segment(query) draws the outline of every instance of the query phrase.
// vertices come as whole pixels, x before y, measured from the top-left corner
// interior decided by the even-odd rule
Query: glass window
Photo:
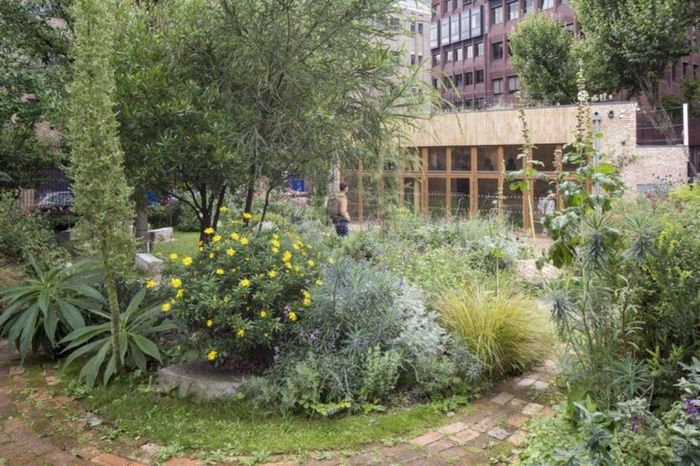
[[[444,217],[446,208],[446,178],[428,178],[428,209],[431,217]]]
[[[471,45],[467,45],[465,48],[466,52],[466,59],[470,60],[473,59],[473,48]]]
[[[470,147],[456,147],[452,149],[451,164],[451,169],[454,171],[467,171],[471,170],[471,151]]]
[[[492,59],[499,59],[503,58],[503,42],[497,42],[492,44]]]
[[[458,62],[463,60],[463,49],[464,48],[460,47],[456,49],[455,50],[455,61]]]
[[[463,86],[463,76],[460,72],[460,74],[454,76],[453,80],[454,80],[455,87],[460,90]]]
[[[484,71],[482,70],[476,70],[475,73],[475,80],[476,84],[479,84],[484,82]]]
[[[519,90],[519,83],[518,76],[512,76],[508,77],[508,92],[513,93]]]
[[[420,208],[421,190],[421,184],[419,179],[407,177],[403,179],[404,203],[411,210],[415,212],[413,213],[418,213]]]
[[[440,24],[440,38],[441,36],[440,45],[448,45],[450,41],[450,25],[449,18],[444,18]]]
[[[450,37],[451,43],[459,42],[460,38],[460,25],[459,20],[460,18],[458,13],[450,17],[450,29],[451,33]]]
[[[493,94],[495,95],[502,94],[503,90],[503,80],[504,79],[501,78],[492,80],[492,86]]]
[[[475,56],[478,57],[483,56],[484,54],[484,43],[482,42],[478,42],[480,43],[475,44]]]
[[[416,31],[416,24],[415,22],[411,22],[410,29],[411,33],[415,33]]]
[[[410,57],[410,64],[412,65],[416,65],[416,56],[415,54],[411,54]]]
[[[393,17],[391,17],[390,20],[390,28],[393,30],[399,30],[400,28],[400,22],[399,18]]]
[[[492,10],[492,24],[495,24],[494,25],[503,23],[503,7],[499,5],[500,6],[493,7]]]
[[[465,75],[465,85],[472,85],[473,83],[473,72],[466,72]]]
[[[514,20],[519,18],[520,9],[519,4],[518,2],[512,2],[507,5],[508,13],[508,19],[509,21]]]
[[[422,36],[424,31],[424,25],[422,22],[418,22],[420,23],[417,23],[417,30],[418,34]]]
[[[438,47],[439,43],[438,38],[438,33],[439,21],[431,24],[431,37],[430,42],[431,48],[435,48]]]
[[[487,146],[485,147],[479,147],[477,156],[478,164],[477,169],[480,171],[497,171],[497,147]]]
[[[469,10],[461,11],[460,18],[461,26],[460,39],[465,40],[471,37],[470,34],[470,14]]]
[[[553,8],[554,4],[554,1],[552,0],[542,0],[542,9],[546,9]]]
[[[444,148],[435,148],[429,150],[428,157],[428,170],[437,171],[446,171],[446,152]]]
[[[523,10],[524,14],[528,14],[534,11],[535,10],[534,1],[535,0],[524,0],[524,5]]]
[[[498,208],[498,181],[494,179],[479,179],[477,184],[478,192],[478,209],[481,214],[487,214]]]
[[[434,52],[432,58],[432,65],[435,66],[439,66],[441,61],[440,58],[441,58],[440,53],[441,52]]]
[[[476,37],[481,35],[481,7],[477,7],[470,10],[471,24],[471,32],[470,37]]]
[[[451,179],[451,214],[455,216],[465,218],[469,216],[470,208],[470,180],[467,178],[458,178],[456,179]]]

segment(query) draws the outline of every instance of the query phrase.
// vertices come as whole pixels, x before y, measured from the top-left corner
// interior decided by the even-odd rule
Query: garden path
[[[419,466],[508,464],[516,458],[513,454],[527,437],[526,421],[534,416],[549,416],[553,413],[546,403],[550,396],[550,382],[554,374],[554,364],[549,362],[526,375],[506,381],[492,388],[473,404],[469,414],[452,415],[446,425],[390,446],[381,444],[364,446],[354,451],[330,452],[311,452],[303,458],[277,457],[265,461],[264,466],[290,466],[298,464],[318,466],[355,465],[406,465]],[[97,430],[86,429],[85,425],[99,420],[86,417],[77,402],[67,396],[51,394],[58,381],[50,369],[45,369],[33,379],[20,367],[18,355],[8,350],[3,340],[0,344],[0,466],[73,465],[134,466],[154,463],[164,448],[137,438],[111,442],[109,452],[96,446],[104,443]],[[170,466],[187,466],[208,464],[203,461],[189,458],[172,458],[163,464]],[[227,464],[254,464],[253,458],[232,458]]]

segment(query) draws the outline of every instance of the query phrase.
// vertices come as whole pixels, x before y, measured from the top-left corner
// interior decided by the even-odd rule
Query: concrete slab
[[[164,228],[152,229],[148,230],[148,237],[150,242],[153,243],[171,241],[174,239],[173,231],[173,227],[162,227]]]
[[[197,399],[206,401],[211,400],[234,397],[245,381],[245,377],[237,374],[230,370],[215,367],[207,362],[192,362],[194,363],[181,364],[160,369],[158,376],[158,385],[164,389],[170,389],[175,390],[179,396],[192,396]]]
[[[156,275],[161,273],[163,266],[163,260],[160,259],[149,253],[137,253],[135,257],[135,264],[137,269],[152,275]]]

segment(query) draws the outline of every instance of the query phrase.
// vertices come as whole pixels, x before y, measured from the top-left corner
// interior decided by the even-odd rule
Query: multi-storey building
[[[429,64],[430,54],[430,40],[431,10],[429,4],[426,0],[399,0],[396,5],[401,9],[401,16],[391,19],[390,27],[397,31],[401,31],[395,38],[390,47],[400,54],[400,62],[406,66],[421,66],[426,69],[421,76],[425,82],[429,83],[431,79],[431,73]]]
[[[460,107],[482,107],[510,101],[514,98],[513,94],[520,88],[517,72],[511,66],[508,50],[508,38],[521,18],[537,10],[557,16],[567,28],[573,32],[575,28],[574,17],[567,0],[432,0],[431,49],[433,85],[441,90],[442,97]]]
[[[432,19],[430,41],[433,78],[433,85],[439,89],[444,99],[459,107],[478,108],[512,102],[515,92],[521,88],[517,72],[513,69],[509,55],[508,39],[521,18],[538,10],[558,18],[567,30],[576,33],[577,28],[574,15],[568,0],[432,0]],[[661,94],[681,95],[681,83],[684,79],[700,77],[700,55],[694,54],[680,60],[669,68],[665,79],[660,85]]]

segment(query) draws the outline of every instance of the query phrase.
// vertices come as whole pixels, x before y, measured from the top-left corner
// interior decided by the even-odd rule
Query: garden
[[[493,213],[470,219],[429,219],[404,208],[382,168],[417,163],[406,150],[410,129],[436,92],[419,79],[420,68],[404,70],[382,44],[395,36],[386,26],[396,12],[392,0],[316,2],[107,2],[76,0],[66,9],[61,2],[0,5],[0,17],[14,33],[0,36],[0,47],[22,51],[6,65],[17,79],[2,98],[14,124],[3,127],[0,151],[14,154],[20,146],[30,155],[0,168],[0,395],[0,464],[68,464],[82,459],[100,464],[379,464],[700,465],[700,281],[700,183],[641,198],[625,191],[615,157],[597,154],[586,85],[579,75],[578,126],[570,144],[553,156],[571,168],[549,182],[558,199],[557,210],[543,218],[548,247],[540,251],[533,232],[517,230]],[[336,235],[322,204],[335,191],[337,167],[362,164],[379,199],[376,220],[355,225],[347,238]],[[70,181],[76,223],[69,241],[56,235],[48,213],[21,203],[39,167],[49,162],[64,167]],[[226,397],[182,396],[178,385],[160,383],[165,368],[194,366],[238,382]],[[542,181],[522,107],[522,170],[508,173],[509,190],[521,190],[533,216],[533,183]],[[57,122],[65,138],[52,148],[35,142],[28,128],[45,117]],[[300,172],[312,183],[307,204],[288,197],[286,182]],[[176,224],[173,241],[150,243],[148,227]],[[136,269],[134,254],[149,251],[162,261],[157,271]],[[64,30],[37,19],[48,12],[66,23]],[[32,88],[40,98],[29,110],[22,98]],[[47,40],[29,44],[21,31],[31,30]],[[163,202],[148,204],[154,192]]]

